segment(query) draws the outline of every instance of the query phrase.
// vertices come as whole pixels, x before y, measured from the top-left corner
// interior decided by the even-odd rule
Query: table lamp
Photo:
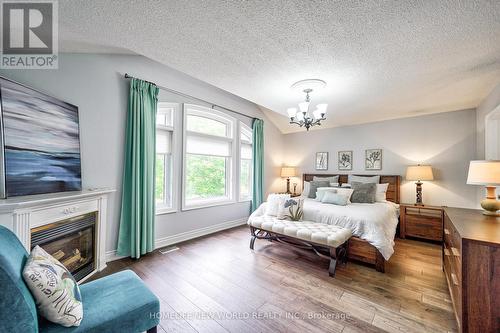
[[[415,205],[423,206],[422,199],[422,181],[434,180],[433,176],[432,167],[429,165],[419,165],[413,166],[408,166],[406,173],[406,180],[416,181],[416,201]]]
[[[287,188],[286,193],[288,194],[292,193],[290,191],[290,177],[292,177],[296,176],[296,168],[294,167],[282,167],[281,170],[281,177],[286,178],[287,178]]]
[[[476,160],[470,162],[467,181],[467,184],[476,185],[482,185],[486,186],[487,192],[486,198],[481,201],[481,207],[484,209],[482,214],[499,217],[500,203],[495,194],[496,186],[500,185],[500,160]]]

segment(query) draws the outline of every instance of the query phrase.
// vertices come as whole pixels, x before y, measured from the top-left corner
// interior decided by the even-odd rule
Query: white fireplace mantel
[[[116,190],[106,188],[92,189],[80,191],[16,197],[0,200],[0,224],[8,228],[14,232],[28,252],[30,251],[31,237],[31,229],[37,227],[64,220],[81,215],[97,211],[96,244],[96,271],[100,271],[106,267],[105,245],[106,236],[107,206],[107,196]]]

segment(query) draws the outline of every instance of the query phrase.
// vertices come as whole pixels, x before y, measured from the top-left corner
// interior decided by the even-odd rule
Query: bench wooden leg
[[[147,329],[147,333],[157,333],[157,326],[156,326],[154,327],[153,327],[148,330]]]

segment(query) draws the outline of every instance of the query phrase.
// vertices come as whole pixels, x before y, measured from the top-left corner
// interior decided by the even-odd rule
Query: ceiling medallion
[[[308,132],[309,128],[317,125],[321,125],[321,121],[326,120],[326,111],[328,105],[325,103],[317,104],[315,110],[311,112],[310,109],[310,95],[313,91],[313,88],[317,90],[326,86],[326,82],[318,79],[306,79],[294,83],[290,88],[303,90],[302,91],[306,94],[305,101],[298,104],[299,111],[296,107],[287,108],[287,112],[290,119],[290,124],[295,124],[301,127],[305,127]]]

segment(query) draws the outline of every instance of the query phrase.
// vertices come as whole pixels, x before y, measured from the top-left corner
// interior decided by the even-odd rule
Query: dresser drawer
[[[445,274],[451,297],[457,321],[459,325],[461,325],[462,299],[462,278],[460,272],[462,267],[457,266],[460,262],[454,259],[454,257],[450,250],[445,245],[444,250],[444,268]]]
[[[462,279],[462,274],[461,263],[462,261],[460,257],[460,254],[457,249],[445,243],[443,248],[444,254],[444,258],[448,260],[448,264],[450,275],[451,273],[455,274],[456,278],[460,283]]]
[[[460,255],[461,253],[461,239],[459,234],[453,226],[449,219],[447,215],[445,213],[444,221],[443,236],[444,242],[446,245],[447,243],[450,248],[454,248],[455,250],[453,251],[458,251]]]
[[[409,213],[406,217],[406,235],[411,236],[423,238],[432,240],[441,241],[442,237],[441,218],[438,218],[426,216],[414,216]]]

